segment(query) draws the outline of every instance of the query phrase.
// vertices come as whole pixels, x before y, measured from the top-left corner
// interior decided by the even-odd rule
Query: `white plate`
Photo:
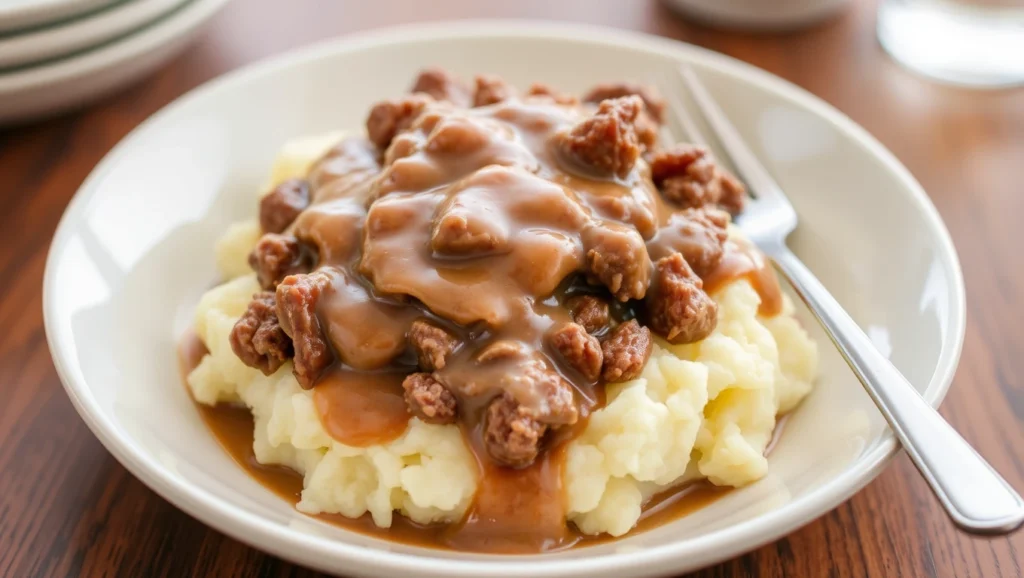
[[[278,556],[328,571],[365,576],[561,576],[616,577],[679,573],[731,557],[782,536],[835,507],[878,474],[897,448],[877,411],[821,332],[805,317],[822,348],[822,376],[814,392],[793,415],[772,455],[767,477],[667,526],[608,544],[554,554],[518,557],[477,555],[423,549],[356,535],[300,514],[236,467],[201,421],[177,374],[176,339],[192,324],[194,303],[215,277],[212,244],[228,223],[254,215],[254,200],[278,148],[287,139],[339,128],[360,127],[372,102],[405,91],[418,68],[436,63],[462,74],[491,71],[522,87],[535,80],[576,92],[602,79],[670,79],[678,62],[691,62],[791,197],[803,220],[791,244],[932,405],[939,403],[952,379],[964,333],[964,288],[958,261],[946,229],[921,188],[892,155],[857,125],[821,101],[776,77],[726,57],[673,41],[605,29],[532,23],[463,22],[401,28],[349,37],[245,68],[191,92],[141,124],[100,163],[71,202],[52,243],[44,284],[45,327],[56,367],[76,408],[99,439],[136,476],[183,510],[221,531]]]
[[[114,4],[117,0],[0,0],[0,33],[7,33],[69,19],[104,6]]]
[[[189,0],[188,4],[159,20],[120,40],[62,59],[42,65],[0,75],[0,125],[29,120],[85,104],[142,76],[167,61],[185,47],[198,31],[199,27],[215,14],[228,0]]]
[[[153,21],[187,0],[135,0],[115,5],[91,15],[55,25],[6,37],[0,37],[0,75],[7,68],[26,66],[57,57],[67,56],[84,49],[92,48],[131,32]]]

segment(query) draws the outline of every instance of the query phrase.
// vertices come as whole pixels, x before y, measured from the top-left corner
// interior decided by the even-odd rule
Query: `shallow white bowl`
[[[794,201],[802,220],[792,245],[930,402],[937,405],[951,382],[964,332],[964,289],[955,250],[937,213],[913,178],[877,141],[826,104],[775,77],[728,58],[676,42],[610,30],[531,23],[466,22],[403,28],[350,37],[246,68],[192,92],[143,123],[107,156],[83,185],[60,224],[49,255],[44,288],[45,326],[56,366],[78,411],[101,441],[132,472],[165,498],[211,526],[257,547],[302,564],[337,573],[408,576],[633,576],[682,572],[737,555],[786,534],[836,506],[878,474],[897,448],[872,404],[820,331],[814,331],[822,350],[822,376],[816,390],[794,414],[772,455],[768,477],[665,527],[606,545],[555,554],[519,557],[475,555],[419,549],[356,535],[304,516],[249,478],[220,448],[195,411],[177,374],[176,340],[191,323],[194,303],[215,277],[212,244],[228,223],[252,215],[255,197],[278,148],[288,138],[360,125],[374,100],[405,91],[418,68],[437,63],[463,74],[495,71],[520,86],[539,80],[573,91],[606,79],[669,79],[679,61],[691,62]]]
[[[134,0],[112,5],[93,14],[10,36],[0,37],[0,69],[26,66],[57,57],[67,56],[84,49],[93,48],[139,29],[184,3],[187,0]]]
[[[0,74],[0,126],[17,121],[21,122],[80,106],[111,92],[149,73],[185,48],[206,21],[213,17],[228,0],[188,0],[187,4],[158,20],[122,38],[66,57]]]
[[[73,18],[90,11],[99,9],[119,0],[0,0],[0,33],[8,33],[45,25]]]

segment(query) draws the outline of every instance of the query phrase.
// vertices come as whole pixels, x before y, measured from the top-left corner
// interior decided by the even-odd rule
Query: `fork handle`
[[[1000,534],[1012,532],[1024,522],[1024,502],[1009,484],[929,405],[886,357],[876,349],[868,337],[816,277],[785,245],[764,248],[815,315],[866,389],[911,458],[931,487],[956,525],[968,532],[982,534]]]

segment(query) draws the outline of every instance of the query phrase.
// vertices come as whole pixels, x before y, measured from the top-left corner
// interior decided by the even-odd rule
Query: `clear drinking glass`
[[[910,69],[945,82],[978,87],[1000,87],[1024,83],[1024,0],[883,0],[879,8],[877,30],[880,42],[893,58]]]

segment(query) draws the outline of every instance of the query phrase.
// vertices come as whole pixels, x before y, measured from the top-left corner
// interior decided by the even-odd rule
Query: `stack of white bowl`
[[[164,63],[187,45],[199,28],[225,4],[228,0],[0,0],[0,125],[29,120],[75,107],[122,87]]]

